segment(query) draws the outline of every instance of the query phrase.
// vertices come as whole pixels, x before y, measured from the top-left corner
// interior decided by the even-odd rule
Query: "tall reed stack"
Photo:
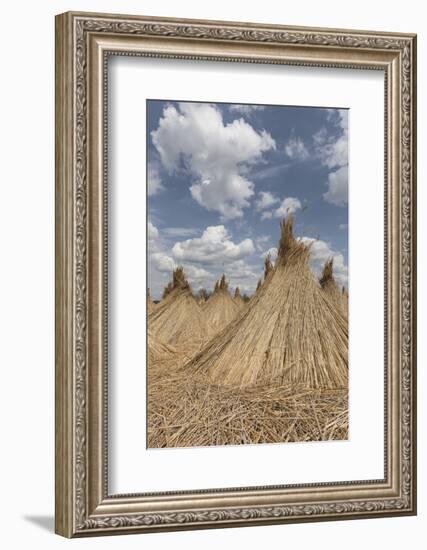
[[[172,280],[165,289],[163,298],[149,317],[148,322],[149,330],[154,338],[177,349],[186,356],[190,357],[204,346],[214,332],[211,325],[193,295],[189,284],[186,278],[183,268],[179,267],[174,270]]]
[[[234,297],[234,301],[240,309],[244,308],[245,306],[245,302],[242,297],[240,292],[240,288],[237,286],[235,290]]]
[[[216,282],[214,292],[207,302],[203,309],[204,314],[216,333],[222,331],[225,327],[229,325],[239,312],[240,308],[230,295],[227,282],[224,273],[220,280]]]
[[[278,248],[278,257],[274,267],[269,265],[264,281],[244,312],[228,325],[228,329],[211,340],[207,346],[186,365],[185,369],[203,376],[213,384],[241,387],[263,384],[293,384],[313,388],[346,388],[348,383],[348,329],[347,320],[342,310],[325,293],[309,267],[310,247],[295,238],[293,232],[294,217],[290,216],[281,224],[281,236]]]

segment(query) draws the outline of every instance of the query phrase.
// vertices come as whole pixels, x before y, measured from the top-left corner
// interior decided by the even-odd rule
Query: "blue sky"
[[[147,100],[147,180],[148,202],[148,283],[153,297],[158,300],[174,266],[183,265],[194,290],[204,287],[210,290],[223,271],[230,279],[230,287],[240,286],[244,292],[252,293],[262,273],[264,256],[269,250],[274,259],[279,233],[279,221],[292,212],[296,218],[296,235],[312,243],[312,268],[318,274],[327,258],[334,257],[336,278],[341,285],[348,285],[348,110],[326,108],[179,102]]]

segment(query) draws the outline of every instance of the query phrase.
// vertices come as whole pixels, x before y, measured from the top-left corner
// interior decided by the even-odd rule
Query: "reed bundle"
[[[339,288],[335,280],[333,272],[333,258],[326,261],[323,269],[322,274],[319,280],[320,285],[324,292],[332,301],[338,308],[342,310],[345,315],[347,315],[347,310],[345,306],[345,300],[342,292]]]
[[[204,306],[203,311],[210,324],[213,328],[215,333],[222,331],[234,319],[241,309],[236,302],[231,296],[228,290],[228,284],[224,275],[222,275],[221,279],[216,283],[214,292]]]
[[[242,297],[240,292],[240,288],[237,286],[235,290],[234,297],[234,301],[240,309],[244,308],[246,304]]]
[[[289,216],[282,224],[277,260],[246,309],[220,333],[184,367],[196,375],[202,375],[213,384],[241,387],[270,384],[273,379],[278,385],[303,385],[310,388],[348,388],[348,328],[347,319],[341,308],[337,307],[324,292],[309,268],[310,247],[295,238],[293,232],[293,217]]]
[[[205,345],[213,333],[213,329],[204,314],[193,295],[189,284],[182,268],[177,268],[173,273],[172,283],[168,283],[166,296],[156,307],[148,319],[148,327],[151,334],[162,342],[177,348],[179,352],[186,356],[191,357]]]

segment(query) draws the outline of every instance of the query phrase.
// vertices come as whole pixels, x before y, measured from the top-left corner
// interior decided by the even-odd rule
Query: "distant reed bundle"
[[[234,301],[239,308],[240,309],[244,308],[246,304],[242,297],[240,292],[240,288],[237,286],[235,290],[234,297]]]
[[[216,283],[214,292],[205,305],[203,309],[206,318],[212,327],[215,333],[222,331],[234,319],[241,309],[236,302],[231,296],[228,290],[228,284],[224,275],[222,275],[221,279]]]
[[[183,355],[191,357],[205,345],[214,331],[193,295],[189,284],[185,276],[184,269],[180,267],[174,270],[172,281],[167,286],[165,296],[148,318],[148,327],[153,337],[164,343],[174,347]]]
[[[151,312],[152,313],[155,308],[156,305],[152,299],[150,294],[150,290],[148,287],[147,292],[147,312],[149,316]]]
[[[334,303],[337,307],[341,309],[346,317],[348,317],[348,291],[344,286],[340,289],[335,279],[333,269],[333,258],[326,261],[319,282],[324,292]]]
[[[273,271],[274,266],[271,260],[271,255],[272,254],[268,253],[265,259],[264,264],[264,279],[268,279],[267,278]]]
[[[309,388],[347,389],[348,380],[348,323],[344,312],[325,293],[309,268],[310,247],[295,238],[293,232],[293,217],[289,216],[281,225],[281,236],[278,248],[278,256],[274,266],[269,268],[263,284],[257,290],[244,311],[227,326],[227,330],[220,333],[198,354],[184,368],[198,376],[202,375],[213,384],[240,387],[270,384],[273,380],[279,385],[303,385]]]
[[[206,302],[208,298],[208,294],[206,290],[201,288],[196,299],[198,304],[203,307]]]
[[[326,261],[319,282],[321,287],[324,292],[338,308],[342,310],[345,315],[346,311],[344,305],[343,295],[338,286],[334,277],[333,270],[333,258]]]

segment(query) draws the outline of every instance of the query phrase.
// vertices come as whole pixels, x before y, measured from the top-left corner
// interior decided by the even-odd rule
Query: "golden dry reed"
[[[175,373],[171,376],[153,373],[150,381],[148,395],[148,447],[159,448],[294,442],[309,441],[344,440],[348,438],[348,403],[346,390],[317,390],[295,385],[279,386],[275,385],[255,386],[239,389],[226,386],[218,386],[188,375],[180,376]]]
[[[180,355],[191,356],[202,348],[208,341],[214,332],[212,327],[192,293],[183,269],[179,267],[173,273],[173,282],[168,284],[165,298],[159,303],[148,317],[148,327],[153,339],[157,339],[161,343],[170,345],[179,349]]]
[[[225,278],[225,275],[222,275],[221,279],[216,283],[214,292],[204,306],[203,311],[213,328],[215,332],[219,332],[225,328],[236,316],[239,312],[240,308],[236,302],[231,296],[228,290],[228,284]]]
[[[234,301],[237,305],[239,309],[241,309],[245,307],[245,302],[241,295],[240,290],[241,289],[237,286],[235,290],[234,297]]]
[[[347,315],[347,310],[346,301],[344,293],[345,289],[341,291],[338,286],[335,280],[333,273],[333,258],[331,258],[325,262],[322,274],[319,280],[319,282],[323,290],[329,297],[338,308],[342,310],[345,315]]]

